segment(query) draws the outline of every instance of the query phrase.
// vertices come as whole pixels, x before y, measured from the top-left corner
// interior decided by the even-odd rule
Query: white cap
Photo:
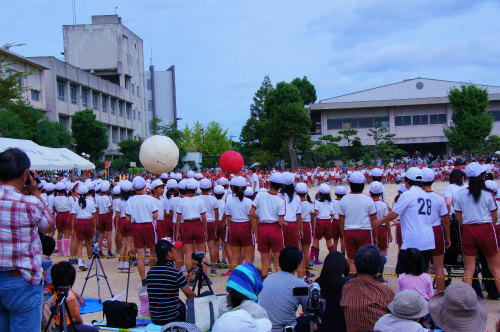
[[[485,171],[488,175],[489,174],[493,173],[492,165],[491,164],[487,164],[485,165],[486,169]]]
[[[164,184],[162,180],[161,179],[157,179],[152,182],[151,182],[150,186],[151,190],[155,189],[155,188],[160,186],[164,186]]]
[[[118,186],[114,186],[112,192],[113,195],[119,195],[121,191],[120,188],[120,186],[116,185]]]
[[[405,176],[408,179],[414,181],[422,181],[423,177],[423,173],[421,169],[417,167],[411,167],[406,171]]]
[[[498,183],[492,180],[486,180],[485,183],[486,188],[494,193],[497,193],[498,191],[499,186]]]
[[[244,196],[250,197],[253,196],[254,192],[252,188],[251,187],[247,187],[244,192]]]
[[[225,192],[225,190],[223,186],[221,185],[216,185],[213,190],[214,194],[224,194]]]
[[[369,191],[374,194],[379,194],[383,193],[383,185],[381,182],[377,181],[374,181],[370,184]]]
[[[318,191],[320,192],[318,193],[325,194],[330,194],[331,189],[329,185],[325,183],[324,183],[320,185]]]
[[[233,310],[226,313],[219,317],[215,322],[212,329],[212,332],[234,332],[236,326],[238,332],[271,332],[272,324],[270,320],[266,318],[255,319],[245,310],[239,310]]]
[[[203,178],[203,175],[200,173],[196,173],[195,176],[195,178],[199,180]]]
[[[132,187],[132,182],[131,182],[128,180],[123,180],[120,184],[120,190],[123,191],[131,191]]]
[[[283,174],[282,174],[278,172],[274,172],[276,173],[272,173],[270,177],[270,182],[281,184],[283,183]]]
[[[486,171],[486,169],[485,165],[482,165],[477,162],[472,162],[466,166],[465,172],[467,177],[477,177],[481,174]]]
[[[96,183],[94,187],[94,191],[98,192],[99,190],[100,192],[100,184],[98,183]]]
[[[335,194],[340,195],[344,195],[348,192],[347,191],[345,187],[346,186],[336,186],[335,190]]]
[[[218,183],[223,186],[224,186],[228,184],[228,179],[226,177],[222,177],[218,179]]]
[[[383,175],[383,173],[381,169],[377,168],[373,168],[370,172],[371,177],[372,176],[374,176],[378,177]]]
[[[66,188],[65,188],[67,192],[71,191],[74,188],[75,184],[76,183],[67,182],[66,184]]]
[[[186,189],[191,190],[196,190],[198,187],[198,183],[195,179],[191,178],[190,177],[187,181],[186,179]]]
[[[166,173],[162,173],[160,176],[161,179],[168,179],[169,177],[170,176]]]
[[[188,180],[183,179],[182,180],[178,182],[178,188],[181,190],[185,190],[186,188],[186,181]]]
[[[48,191],[54,191],[55,189],[55,185],[52,183],[47,183],[45,187],[45,190]]]
[[[295,177],[294,175],[289,172],[284,172],[282,175],[283,179],[283,181],[282,179],[284,185],[290,185],[294,183]]]
[[[181,181],[183,178],[182,174],[181,173],[177,173],[175,174],[175,178],[177,181]]]
[[[85,184],[89,191],[92,190],[94,190],[95,186],[95,183],[92,181],[87,181],[83,184]]]
[[[58,182],[55,186],[55,190],[59,190],[58,191],[62,190],[66,190],[66,185],[62,182]]]
[[[244,178],[241,176],[236,176],[238,177],[234,177],[231,181],[231,185],[241,187],[246,187],[247,184],[245,178]]]
[[[132,181],[133,188],[137,190],[141,190],[145,188],[146,184],[146,183],[145,179],[141,176],[135,176]]]
[[[301,183],[297,183],[295,187],[296,192],[300,194],[306,194],[308,192],[308,188],[306,183],[300,182]]]
[[[174,179],[175,178],[175,174],[172,170],[169,174],[169,178]]]
[[[430,182],[434,181],[435,175],[435,173],[433,169],[425,167],[425,168],[422,169],[422,182]]]
[[[83,195],[87,194],[89,190],[88,189],[86,185],[84,184],[80,184],[78,187],[77,192],[79,195]]]
[[[210,180],[206,178],[203,178],[199,183],[199,187],[204,190],[209,189],[212,187],[212,184]]]
[[[195,176],[195,172],[191,170],[187,172],[186,175],[188,179],[194,178]]]
[[[110,188],[110,183],[107,181],[103,181],[100,185],[100,191],[103,192],[107,192]]]
[[[168,190],[169,189],[174,189],[178,187],[178,184],[176,180],[174,179],[169,179],[166,184]]]
[[[87,153],[85,156],[88,158],[91,156]]]
[[[365,182],[365,177],[362,173],[358,171],[354,171],[354,172],[350,174],[349,178],[349,182],[351,183],[362,184]]]

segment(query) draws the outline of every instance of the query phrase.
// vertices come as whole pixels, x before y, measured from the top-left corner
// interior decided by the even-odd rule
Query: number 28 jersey
[[[435,249],[434,235],[431,218],[432,212],[432,200],[429,194],[417,186],[412,186],[409,190],[403,193],[393,207],[393,211],[399,215],[401,226],[402,237],[403,243],[401,249],[415,248],[421,251]]]

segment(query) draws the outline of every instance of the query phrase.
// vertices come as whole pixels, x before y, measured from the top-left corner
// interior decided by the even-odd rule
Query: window
[[[389,127],[389,117],[385,116],[383,117],[374,117],[374,124],[377,123],[381,126],[384,127]]]
[[[123,117],[123,102],[119,101],[118,102],[119,116],[122,117]]]
[[[136,120],[136,109],[134,109],[133,112],[133,120]]]
[[[358,121],[359,128],[372,128],[374,125],[374,118],[372,117],[367,117],[363,118],[359,118]]]
[[[147,79],[147,90],[152,90],[151,79]]]
[[[111,103],[110,107],[111,105],[111,114],[114,115],[115,113],[116,100],[112,98],[110,102]]]
[[[412,120],[413,125],[427,125],[428,123],[428,115],[413,115]]]
[[[496,110],[497,111],[489,111],[488,114],[493,117],[495,122],[499,122],[500,120],[500,111]]]
[[[126,104],[126,116],[129,120],[131,116],[131,104]]]
[[[152,112],[153,110],[153,105],[152,100],[148,100],[148,111]],[[330,121],[329,119],[328,121]]]
[[[34,101],[39,101],[39,99],[40,91],[36,90],[33,90],[32,88],[31,93],[31,100]]]
[[[412,122],[412,117],[410,116],[396,116],[395,119],[395,125],[398,126],[410,126]]]
[[[140,90],[139,85],[136,86],[137,91],[137,95],[139,98],[140,94]]]
[[[70,85],[70,99],[72,104],[76,104],[77,102],[77,89],[75,85]]]
[[[141,121],[141,113],[142,112],[138,111],[138,120]]]
[[[135,87],[133,83],[131,86],[131,88],[132,94],[135,95]]]
[[[96,92],[92,92],[92,106],[94,110],[97,110],[98,108],[98,94]]]
[[[117,141],[117,132],[118,128],[114,128],[113,126],[112,131],[112,139],[113,143],[116,143]]]
[[[81,93],[82,93],[81,97],[82,101],[82,105],[83,107],[87,107],[88,105],[88,100],[87,102],[88,96],[88,90],[86,89],[82,89]]]
[[[107,97],[105,96],[103,96],[101,97],[102,101],[102,112],[106,113],[107,111]]]
[[[444,113],[440,114],[433,114],[429,115],[429,124],[446,124],[447,120],[447,115]]]
[[[61,81],[57,81],[57,87],[58,99],[62,101],[64,101],[65,93],[64,85],[65,83]]]

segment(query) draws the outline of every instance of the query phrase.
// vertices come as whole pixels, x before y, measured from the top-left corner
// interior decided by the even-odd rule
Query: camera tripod
[[[50,324],[53,318],[60,313],[60,316],[58,330],[61,332],[67,332],[68,328],[66,319],[66,315],[74,332],[76,330],[66,299],[68,295],[69,287],[57,287],[56,290],[57,297],[54,308],[44,329],[44,332],[48,331]]]
[[[101,299],[100,288],[100,277],[104,278],[106,282],[107,286],[112,297],[114,297],[109,283],[105,272],[100,259],[99,254],[98,248],[95,248],[95,244],[92,249],[92,257],[91,262],[85,281],[81,294],[82,298],[88,280],[93,277],[96,277],[97,282],[98,296],[99,303],[102,303]],[[90,274],[94,265],[95,265],[95,274],[91,275]],[[102,272],[102,276],[99,272],[99,266]]]
[[[209,278],[203,269],[203,263],[207,265],[210,268],[211,264],[204,262],[202,262],[202,260],[197,259],[197,262],[195,266],[191,267],[188,271],[188,273],[191,273],[197,266],[197,270],[195,270],[195,279],[194,277],[195,282],[193,286],[192,287],[192,291],[194,291],[196,287],[197,289],[198,287],[197,295],[200,295],[202,287],[203,287],[203,281],[207,281],[206,282],[211,294],[214,294],[213,290],[211,286],[211,282]]]

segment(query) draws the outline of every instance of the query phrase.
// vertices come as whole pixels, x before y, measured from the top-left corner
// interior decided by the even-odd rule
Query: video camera
[[[92,246],[92,254],[94,255],[98,255],[99,253],[99,244],[98,242],[94,242]]]
[[[303,309],[309,314],[316,315],[324,311],[325,305],[325,300],[321,298],[321,289],[318,283],[313,283],[307,287],[297,287],[293,288],[293,296],[307,296],[306,307]]]
[[[192,259],[198,261],[196,262],[201,263],[203,259],[205,256],[204,252],[200,252],[202,251],[198,252],[193,252],[192,255]]]

